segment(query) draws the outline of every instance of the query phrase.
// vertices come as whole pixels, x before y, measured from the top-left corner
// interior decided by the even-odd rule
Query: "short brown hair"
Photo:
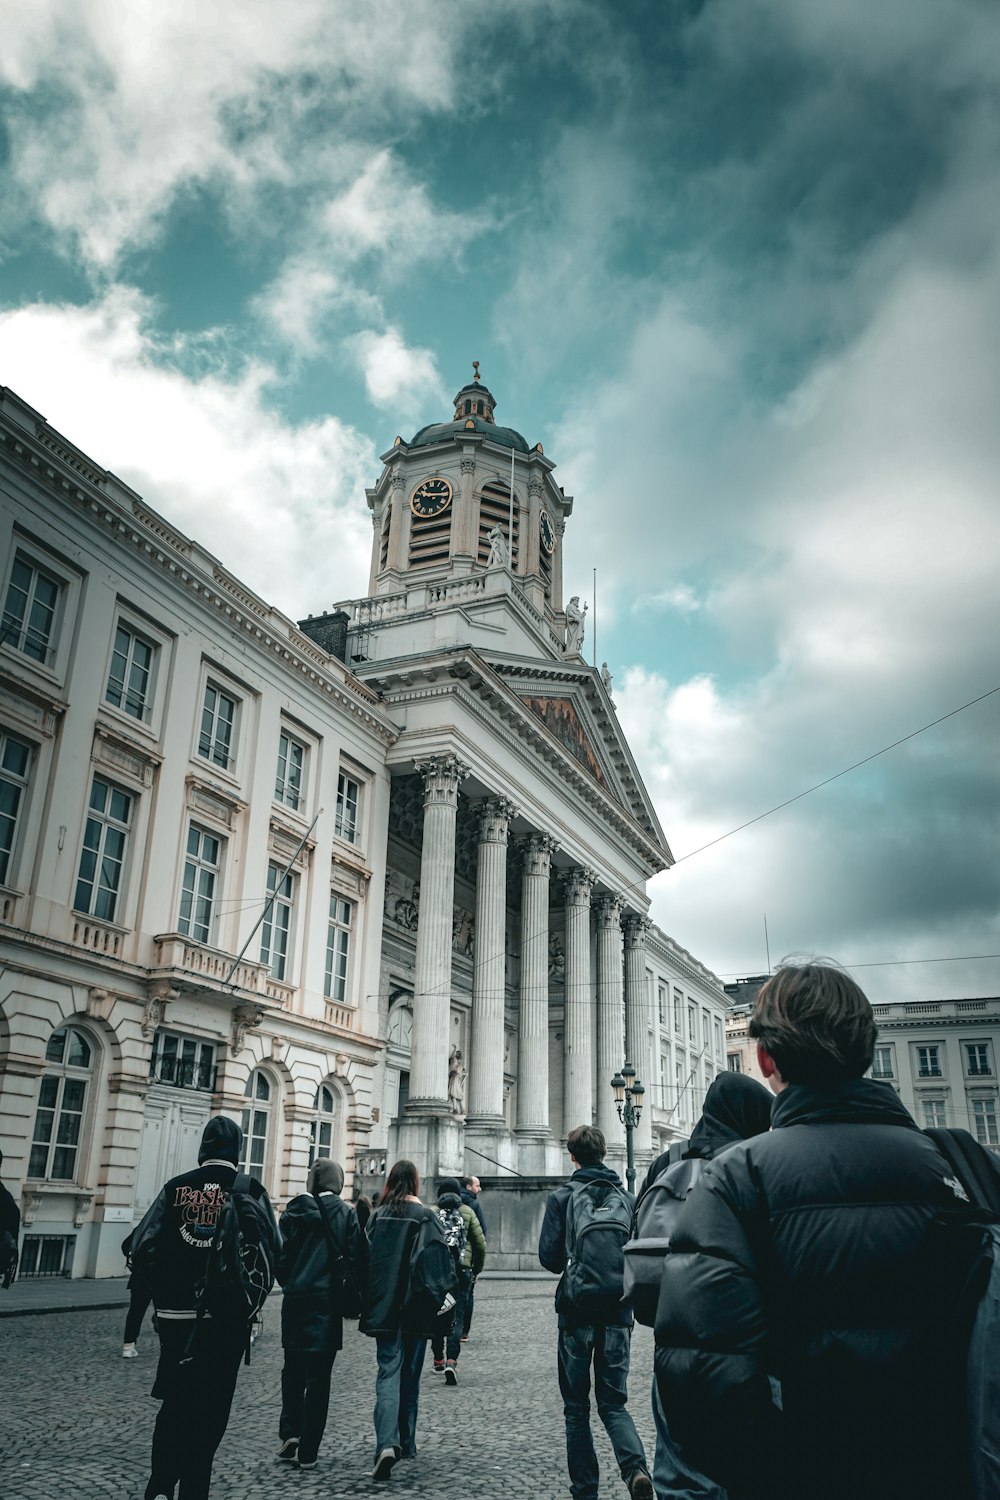
[[[783,964],[759,991],[748,1027],[749,1036],[758,1041],[772,1058],[785,1082],[829,1086],[862,1076],[871,1065],[877,1032],[871,1005],[861,989],[847,973],[832,963],[812,961],[800,964]]]
[[[594,1165],[602,1161],[606,1154],[606,1141],[603,1132],[595,1126],[583,1125],[570,1130],[567,1139],[567,1148],[571,1156],[582,1166]]]

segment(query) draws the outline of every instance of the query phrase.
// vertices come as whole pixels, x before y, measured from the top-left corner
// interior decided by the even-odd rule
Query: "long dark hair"
[[[379,1207],[385,1207],[391,1212],[399,1212],[405,1197],[419,1197],[419,1175],[416,1165],[411,1161],[403,1159],[396,1162],[390,1170],[387,1180],[379,1199]]]

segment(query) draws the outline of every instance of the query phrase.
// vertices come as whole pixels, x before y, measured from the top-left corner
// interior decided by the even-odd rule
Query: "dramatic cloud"
[[[178,368],[148,329],[150,309],[133,289],[118,287],[86,309],[37,304],[0,315],[0,343],[6,366],[17,371],[16,391],[98,463],[119,475],[174,524],[206,547],[269,602],[298,619],[358,590],[367,573],[371,531],[362,496],[377,463],[371,442],[331,416],[318,422],[293,424],[278,417],[265,400],[271,371],[259,365],[191,377]]]

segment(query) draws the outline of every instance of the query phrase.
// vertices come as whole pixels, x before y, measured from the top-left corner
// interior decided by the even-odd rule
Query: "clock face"
[[[540,520],[540,537],[541,543],[546,553],[550,554],[554,551],[555,537],[552,525],[547,512],[543,511]]]
[[[414,491],[410,500],[410,509],[415,516],[427,518],[435,516],[444,511],[451,502],[453,490],[449,481],[441,477],[435,477],[424,480]]]

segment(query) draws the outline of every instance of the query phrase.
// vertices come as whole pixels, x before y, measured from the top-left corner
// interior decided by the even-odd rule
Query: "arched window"
[[[242,1113],[243,1146],[239,1168],[263,1182],[266,1168],[272,1104],[272,1085],[266,1074],[259,1068],[250,1073],[244,1092],[248,1102]]]
[[[77,1181],[79,1172],[79,1159],[88,1089],[93,1074],[94,1054],[93,1045],[86,1035],[75,1027],[63,1026],[53,1033],[46,1049],[46,1068],[40,1082],[39,1097],[29,1162],[28,1177],[61,1181]]]
[[[396,1007],[390,1016],[388,1030],[388,1042],[403,1051],[409,1051],[411,1046],[413,1018],[412,1010],[404,1004]]]
[[[336,1121],[336,1097],[332,1088],[324,1084],[317,1090],[314,1101],[315,1117],[310,1126],[310,1143],[308,1164],[310,1168],[317,1158],[328,1158],[333,1156]]]

